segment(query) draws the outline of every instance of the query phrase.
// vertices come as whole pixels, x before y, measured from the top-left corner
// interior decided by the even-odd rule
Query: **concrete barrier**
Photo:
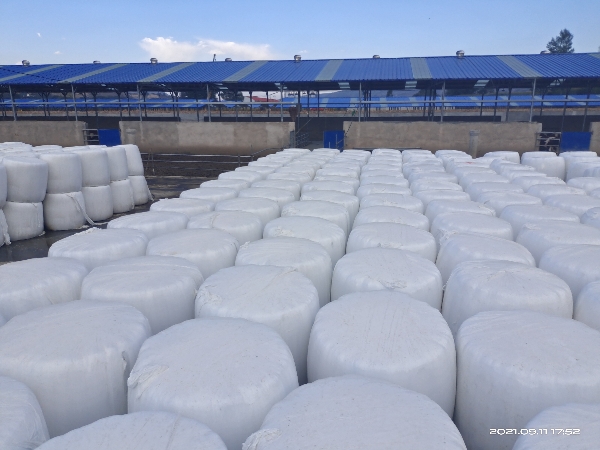
[[[488,123],[483,122],[473,123],[464,122],[452,123],[424,122],[344,122],[344,129],[346,133],[345,148],[375,148],[379,147],[404,148],[418,147],[434,151],[442,149],[455,149],[469,152],[470,136],[472,131],[479,131],[477,142],[477,154],[481,157],[485,152],[502,150],[523,152],[536,151],[536,133],[543,131],[540,123],[518,122]]]
[[[600,154],[600,122],[592,122],[590,125],[590,130],[588,131],[592,132],[592,135],[590,143],[590,151],[595,151],[599,156]]]
[[[39,145],[50,145],[71,146],[84,145],[84,140],[83,131],[87,126],[86,122],[78,121],[0,121],[0,142],[21,142],[36,146]]]
[[[284,122],[227,123],[223,122],[132,122],[128,121],[119,123],[123,143],[137,144],[142,152],[157,153],[219,154],[238,155],[248,155],[266,148],[281,148],[289,146],[290,132],[294,130],[294,123]]]

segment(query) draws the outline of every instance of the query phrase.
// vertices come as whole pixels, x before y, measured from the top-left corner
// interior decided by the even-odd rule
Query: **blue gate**
[[[563,132],[561,136],[560,152],[573,151],[580,151],[589,150],[591,140],[592,132]]]
[[[99,145],[114,146],[121,144],[120,131],[117,129],[99,129],[98,132]]]
[[[328,148],[337,149],[341,151],[344,147],[344,130],[336,131],[325,131],[323,135],[323,147]]]

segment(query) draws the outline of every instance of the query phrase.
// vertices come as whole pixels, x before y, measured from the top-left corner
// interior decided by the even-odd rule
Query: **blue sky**
[[[14,64],[26,58],[33,64],[93,62],[142,62],[153,56],[162,61],[194,61],[211,60],[215,52],[219,61],[229,56],[236,60],[259,59],[287,59],[300,52],[304,58],[361,58],[378,54],[385,57],[452,55],[461,48],[468,54],[540,53],[550,38],[566,27],[575,35],[574,46],[577,52],[596,52],[600,46],[600,0],[502,0],[423,0],[419,1],[387,0],[308,0],[300,1],[278,0],[163,1],[113,0],[0,0],[3,19],[0,29],[0,64]]]

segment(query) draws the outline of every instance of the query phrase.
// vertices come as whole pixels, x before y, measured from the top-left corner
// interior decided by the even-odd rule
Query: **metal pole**
[[[252,97],[253,91],[249,91],[250,109],[250,113],[251,123],[253,120],[253,95]]]
[[[586,100],[585,107],[583,120],[582,127],[582,132],[586,131],[585,130],[585,123],[587,118],[588,106],[591,93],[591,84],[588,83],[587,101]]]
[[[482,97],[481,95],[480,112],[480,117],[482,117],[483,113],[483,106],[484,102],[485,88],[483,88]]]
[[[495,101],[494,105],[493,122],[495,122],[495,119],[497,111],[498,102],[499,90],[501,88],[497,87],[496,90]]]
[[[283,85],[280,85],[280,121],[283,122]]]
[[[209,122],[212,122],[211,114],[210,101],[210,93],[209,86],[207,83],[207,98],[208,112],[208,116]]]
[[[197,122],[200,122],[199,110],[198,105],[198,99],[196,95],[196,106],[197,118]]]
[[[359,83],[359,100],[358,117],[358,121],[360,124],[361,120],[361,116],[362,102],[361,97],[362,99],[362,85],[363,84]]]
[[[320,117],[320,90],[317,90],[317,117]]]
[[[264,92],[266,93],[267,107],[267,117],[270,117],[270,103],[268,103],[269,101],[269,95],[268,91]]]
[[[136,84],[137,88],[138,99],[139,113],[139,118],[140,122],[143,121],[142,114],[141,96],[139,84]]]
[[[529,121],[531,124],[533,117],[533,113],[535,96],[536,86],[537,79],[534,78],[533,83],[532,92],[530,110],[530,114]]]
[[[442,87],[442,100],[440,109],[441,115],[440,121],[442,124],[444,120],[444,116],[445,94],[445,80]]]
[[[11,104],[13,115],[13,120],[16,121],[17,121],[17,114],[16,110],[15,101],[12,90],[11,86],[9,84],[9,92],[11,100]]]
[[[567,87],[563,109],[562,119],[561,126],[561,133],[563,132],[565,119],[567,103],[568,103],[568,98],[570,90],[570,87]]]
[[[74,107],[75,121],[78,121],[78,115],[76,101],[75,93],[74,88],[72,83],[71,86],[73,101]]]
[[[508,117],[510,108],[510,103],[512,91],[512,87],[509,87],[509,91],[507,103],[505,117],[505,121],[508,121]]]

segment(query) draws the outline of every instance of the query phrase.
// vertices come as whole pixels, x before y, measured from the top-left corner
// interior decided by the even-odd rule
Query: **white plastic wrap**
[[[566,180],[579,177],[583,177],[586,171],[594,169],[600,167],[600,158],[596,157],[586,158],[582,161],[574,160],[570,163],[568,158],[567,161],[567,173]]]
[[[555,275],[531,266],[507,261],[490,261],[470,261],[459,264],[453,271],[445,287],[442,308],[442,313],[454,335],[465,320],[483,311],[502,310],[530,310],[570,319],[573,314],[573,299],[569,286],[561,279]]]
[[[443,282],[447,282],[452,272],[460,263],[468,261],[495,260],[502,260],[520,263],[535,267],[536,265],[535,259],[527,249],[521,245],[509,240],[486,235],[482,235],[466,233],[459,233],[449,235],[440,240],[440,250],[437,257],[436,264],[442,276]]]
[[[590,226],[579,223],[560,221],[554,221],[542,223],[527,223],[521,227],[521,230],[517,236],[516,241],[527,248],[539,263],[542,256],[546,251],[556,246],[569,245],[569,246],[581,244],[590,245],[600,245],[600,230]]]
[[[115,214],[120,213],[127,212],[135,208],[135,203],[133,189],[130,179],[124,179],[126,180],[112,181],[110,184],[113,202],[113,211]]]
[[[437,254],[436,243],[432,235],[427,231],[411,226],[395,223],[369,223],[354,227],[349,236],[346,248],[346,252],[348,253],[368,248],[392,248],[411,252],[429,260],[435,262]]]
[[[243,450],[318,449],[338,450],[359,449],[397,449],[402,450],[431,449],[466,450],[461,436],[450,418],[437,404],[425,396],[385,381],[350,375],[319,380],[296,389],[282,401],[274,406],[266,417],[260,430],[253,434],[244,444]]]
[[[238,318],[264,324],[278,332],[290,349],[294,359],[300,384],[307,383],[306,366],[310,331],[319,307],[319,298],[317,290],[308,278],[292,268],[271,266],[246,265],[224,269],[207,279],[196,296],[196,318],[215,317]]]
[[[252,188],[273,188],[280,189],[288,191],[293,194],[295,200],[300,200],[301,184],[295,181],[277,180],[262,180],[252,183]]]
[[[449,173],[434,172],[434,173],[419,172],[411,174],[408,180],[411,184],[412,183],[418,180],[441,181],[456,183],[458,183],[458,179],[457,176]]]
[[[449,328],[439,311],[403,293],[386,291],[351,293],[325,306],[318,313],[311,331],[308,353],[308,381],[313,382],[320,379],[344,375],[358,375],[385,380],[428,396],[444,409],[449,416],[453,414],[456,384],[456,358],[453,338]]]
[[[325,249],[320,245],[307,239],[282,237],[275,239],[264,239],[241,246],[235,261],[235,266],[254,265],[270,265],[282,267],[291,267],[297,270],[311,280],[319,294],[320,305],[322,306],[330,301],[331,290],[332,264],[331,258]]]
[[[585,212],[581,217],[581,223],[588,225],[593,226],[600,229],[600,208],[592,208]]]
[[[413,253],[395,249],[385,248],[369,248],[346,254],[335,266],[332,279],[331,296],[332,300],[336,300],[340,297],[349,293],[382,290],[387,290],[405,293],[416,299],[426,303],[440,310],[442,298],[442,279],[439,271],[432,262]]]
[[[327,220],[334,223],[342,229],[347,237],[350,229],[350,217],[347,209],[343,206],[326,201],[310,200],[301,200],[303,201],[294,202],[287,205],[282,209],[281,214],[282,217],[302,216],[307,217],[315,217]]]
[[[221,173],[218,177],[218,179],[239,179],[244,180],[250,183],[266,178],[258,172],[250,171],[233,171],[231,172],[227,172]]]
[[[110,186],[106,185],[107,186],[83,187],[82,189],[82,193],[84,200],[87,214],[92,221],[102,221],[110,218],[113,214],[113,203],[112,190]]]
[[[386,184],[370,184],[359,187],[355,195],[360,199],[368,195],[385,193],[386,194],[392,194],[411,195],[412,193],[410,189],[408,188]]]
[[[164,268],[168,271],[174,268],[179,272],[188,276],[195,280],[196,286],[198,289],[204,280],[204,278],[196,265],[183,258],[168,256],[143,256],[111,261],[103,266],[124,266],[147,267],[154,270]]]
[[[511,225],[506,221],[490,215],[479,214],[470,212],[449,212],[437,215],[431,224],[431,232],[438,243],[438,248],[440,242],[445,236],[457,233],[464,233],[485,235],[492,236],[509,240],[513,240],[513,231]]]
[[[27,450],[34,449],[49,439],[49,434],[41,408],[34,394],[25,384],[7,377],[0,376],[0,448],[7,450]]]
[[[435,200],[429,203],[425,212],[426,216],[429,220],[431,224],[438,215],[446,213],[470,213],[491,216],[495,216],[495,211],[491,208],[476,202],[470,201]]]
[[[127,160],[126,149],[122,146],[115,146],[111,147],[104,147],[108,157],[110,176],[111,182],[126,180],[129,175]]]
[[[420,191],[413,196],[421,200],[424,206],[425,210],[430,202],[434,200],[441,200],[464,201],[471,201],[470,195],[465,192],[458,191],[440,190],[433,190],[429,191]]]
[[[148,203],[152,196],[148,187],[146,179],[144,176],[129,176],[129,180],[131,183],[135,205],[142,205]]]
[[[482,194],[477,198],[477,202],[485,206],[494,210],[497,216],[500,216],[502,212],[507,206],[518,205],[535,205],[537,206],[542,205],[542,201],[537,197],[528,194],[504,192],[488,192]]]
[[[63,230],[72,230],[81,228],[89,217],[86,212],[86,207],[84,198],[82,192],[75,192],[60,194],[47,194],[43,203],[43,211],[45,227],[50,230],[58,231]]]
[[[471,184],[465,191],[470,195],[471,199],[475,201],[483,194],[489,192],[516,193],[524,193],[523,189],[519,186],[510,183],[494,182],[477,182]]]
[[[238,191],[232,188],[218,187],[202,187],[181,192],[180,198],[187,199],[192,199],[209,201],[215,203],[237,197]]]
[[[528,194],[535,196],[545,201],[548,197],[556,195],[586,195],[586,192],[582,189],[575,188],[570,186],[553,184],[539,184],[530,187],[527,191]]]
[[[395,223],[407,225],[422,229],[428,232],[430,224],[428,218],[424,215],[407,209],[390,206],[373,206],[360,210],[355,219],[353,227],[370,223],[380,222]]]
[[[375,206],[386,206],[402,208],[422,214],[424,210],[423,202],[417,198],[409,195],[389,194],[373,194],[363,197],[360,201],[360,208],[364,209]]]
[[[446,181],[434,181],[426,179],[422,179],[416,181],[412,183],[410,187],[413,194],[422,191],[440,190],[444,190],[463,191],[462,187],[458,184]]]
[[[184,214],[190,218],[196,215],[212,211],[216,207],[213,202],[206,200],[183,198],[174,198],[170,199],[163,199],[151,204],[150,211],[157,211],[176,212]]]
[[[194,216],[188,222],[187,228],[192,229],[208,229],[212,228],[224,231],[231,235],[241,244],[257,240],[262,239],[263,231],[264,227],[260,218],[255,214],[242,211],[216,211],[205,213]]]
[[[349,215],[349,223],[352,224],[359,210],[360,201],[356,196],[335,191],[310,191],[302,194],[301,199],[302,201],[313,200],[331,202],[345,207]]]
[[[305,173],[276,173],[278,172],[267,175],[266,180],[279,180],[294,181],[300,183],[301,186],[311,181],[313,177],[309,174]]]
[[[510,449],[517,439],[517,434],[492,433],[489,429],[523,429],[531,419],[546,408],[572,402],[600,403],[600,333],[576,321],[531,311],[490,311],[481,313],[465,321],[457,335],[456,342],[458,370],[456,406],[454,420],[469,448]]]
[[[28,239],[39,236],[44,232],[43,203],[22,203],[7,201],[3,208],[3,212],[7,223],[8,234],[12,242],[20,240]]]
[[[34,203],[39,203],[43,201],[45,197],[48,180],[48,164],[44,161],[34,158],[11,157],[3,158],[2,163],[6,169],[7,181],[7,202]]]
[[[284,166],[276,170],[274,173],[281,174],[297,174],[306,175],[313,179],[315,175],[316,171],[315,165],[309,164],[305,164],[303,165],[290,165]]]
[[[7,175],[6,170],[4,166],[0,160],[0,209],[2,209],[7,199]]]
[[[83,184],[83,180],[82,165],[80,156],[75,153],[65,152],[46,153],[39,156],[40,160],[45,161],[48,165],[48,177],[47,194],[60,194],[81,191]]]
[[[462,176],[461,177],[459,182],[462,187],[466,190],[471,184],[484,182],[489,183],[491,182],[496,183],[507,183],[510,181],[505,177],[494,173],[478,172],[473,173],[468,173]]]
[[[327,176],[315,176],[313,180],[315,182],[322,182],[320,181],[332,182],[332,181],[345,183],[351,186],[356,191],[361,184],[361,183],[358,179],[354,177],[350,177],[338,176],[329,175]]]
[[[564,180],[566,176],[566,168],[565,159],[562,157],[558,157],[554,154],[548,153],[550,156],[539,157],[537,152],[528,152],[523,154],[522,159],[522,164],[530,166],[539,172],[546,174],[549,177],[556,177]],[[539,153],[545,153],[544,151]]]
[[[579,177],[570,179],[567,184],[573,187],[585,190],[589,194],[594,190],[600,188],[600,177],[587,177]]]
[[[5,244],[10,245],[11,243],[10,237],[8,233],[8,225],[6,221],[6,218],[1,208],[0,210],[0,247],[1,247]]]
[[[41,406],[51,437],[57,436],[105,417],[127,412],[126,387],[124,382],[134,364],[141,345],[151,335],[148,320],[137,310],[129,305],[82,301],[76,301],[37,309],[15,317],[0,329],[0,374],[11,377],[26,384],[35,394]]]
[[[320,191],[318,190],[335,191],[353,195],[355,194],[355,187],[349,184],[339,181],[312,181],[303,185],[302,189],[302,193],[303,193],[315,190]]]
[[[185,214],[174,212],[168,212],[149,211],[145,212],[139,213],[124,216],[110,221],[107,226],[108,229],[133,229],[143,232],[149,240],[161,235],[185,229],[188,223],[188,218]]]
[[[546,197],[544,204],[548,206],[555,207],[565,211],[570,212],[581,218],[588,210],[600,207],[600,199],[586,195],[570,194],[566,194],[564,195],[557,195]]]
[[[103,230],[92,228],[57,241],[51,246],[48,253],[48,257],[66,257],[78,260],[89,270],[115,260],[145,255],[148,239],[145,234],[140,231],[127,229],[117,229]]]
[[[143,163],[139,149],[136,145],[129,144],[121,145],[125,150],[126,154],[126,158],[129,176],[144,176],[144,168]]]
[[[484,154],[484,157],[498,157],[517,164],[520,164],[520,156],[518,152],[514,151],[492,151]]]
[[[337,176],[357,178],[358,174],[356,170],[349,168],[342,167],[338,167],[330,165],[316,171],[315,176],[327,177],[330,176]]]
[[[574,319],[579,321],[599,331],[600,331],[600,281],[595,281],[586,285],[580,292],[575,302],[574,309]]]
[[[250,187],[250,182],[244,180],[234,179],[223,179],[219,180],[209,180],[201,183],[200,188],[228,188],[233,189],[237,192],[243,189]]]
[[[234,199],[225,200],[215,204],[215,211],[241,211],[254,214],[260,218],[263,227],[270,221],[280,217],[280,207],[275,201],[264,198],[236,198]]]
[[[227,448],[219,436],[202,423],[179,415],[165,412],[143,412],[109,417],[50,440],[42,446],[39,450],[112,450],[116,449],[131,450],[187,450],[191,449],[212,450],[226,450]]]
[[[368,176],[370,177],[365,177],[361,179],[361,185],[376,184],[387,184],[402,187],[409,188],[409,181],[403,178],[387,176]],[[414,182],[417,183],[417,181],[426,182],[424,181],[431,182],[433,181],[429,180],[418,180]]]
[[[598,263],[600,256],[600,246],[594,244],[592,245],[559,245],[546,251],[541,258],[539,263],[539,267],[560,277],[568,284],[575,300],[581,291],[588,283],[600,280],[600,266]]]
[[[562,221],[566,222],[579,223],[579,219],[576,215],[560,209],[543,205],[510,205],[505,207],[500,215],[500,218],[510,223],[513,229],[513,238],[516,239],[523,226],[527,223],[538,224],[542,225],[551,221]]]
[[[174,326],[147,340],[142,347],[136,363],[127,382],[129,412],[148,410],[168,411],[192,418],[206,424],[220,436],[230,450],[238,449],[247,437],[257,430],[270,408],[298,386],[295,364],[291,352],[279,334],[267,326],[240,319],[207,318],[198,320],[191,320]]]
[[[565,185],[564,181],[560,178],[543,176],[526,176],[522,175],[512,179],[510,183],[520,186],[526,193],[530,187],[540,184],[544,184]]]
[[[296,201],[294,194],[287,190],[275,188],[270,188],[253,187],[246,189],[242,190],[238,193],[239,198],[265,198],[273,201],[277,203],[280,208],[282,208],[286,205],[292,202]]]
[[[223,268],[233,266],[234,264],[239,245],[238,241],[231,235],[223,231],[215,229],[187,229],[156,237],[148,242],[146,255],[176,256],[185,259],[196,264],[202,274],[206,278]]]
[[[149,265],[144,266],[132,264],[98,266],[84,279],[81,288],[81,299],[102,302],[116,302],[128,304],[142,312],[149,322],[153,335],[171,326],[194,318],[194,303],[197,290],[196,280],[184,271],[180,271],[178,266],[157,265],[153,266]]]

